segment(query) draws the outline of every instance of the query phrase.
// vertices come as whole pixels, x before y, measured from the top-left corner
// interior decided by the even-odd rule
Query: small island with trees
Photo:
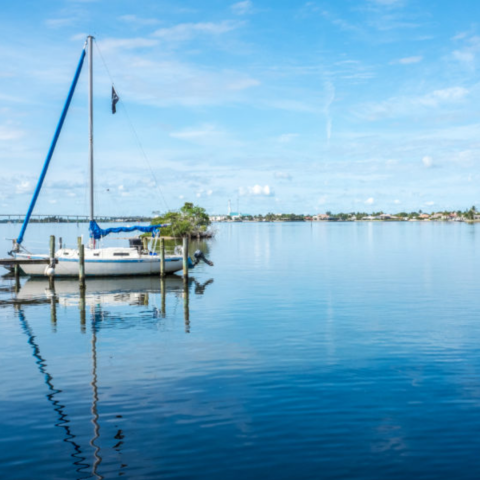
[[[162,228],[160,233],[162,237],[178,238],[180,237],[199,238],[213,238],[214,232],[208,228],[211,223],[210,218],[205,209],[187,201],[178,211],[169,211],[162,215],[156,217],[151,220],[151,225],[167,224],[168,226]]]

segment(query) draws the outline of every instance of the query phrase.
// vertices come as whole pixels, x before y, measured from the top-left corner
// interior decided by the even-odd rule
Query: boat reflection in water
[[[165,295],[174,295],[178,298],[183,298],[185,314],[189,316],[189,290],[193,288],[196,295],[202,295],[209,284],[213,283],[213,278],[201,284],[193,277],[189,277],[188,281],[184,281],[182,277],[172,275],[161,279],[152,276],[105,278],[96,278],[88,279],[86,290],[79,289],[79,284],[77,280],[61,278],[55,280],[54,287],[50,288],[49,279],[32,277],[19,288],[13,301],[17,305],[33,303],[51,303],[53,310],[57,304],[66,307],[78,306],[82,309],[86,307],[98,307],[103,308],[116,305],[143,306],[150,306],[150,296],[160,294],[161,298],[161,308],[153,306],[153,314],[159,314],[165,317]],[[56,317],[56,312],[52,311],[52,319]]]
[[[52,289],[47,278],[30,278],[20,288],[16,288],[14,297],[8,302],[14,305],[23,331],[26,336],[38,369],[44,380],[48,390],[46,396],[56,415],[55,426],[63,430],[63,440],[72,447],[71,458],[79,479],[94,478],[101,479],[105,478],[98,472],[102,461],[102,454],[99,442],[101,431],[101,418],[98,408],[99,403],[97,361],[97,335],[105,318],[105,313],[108,308],[122,305],[135,306],[151,306],[153,317],[165,317],[166,313],[165,307],[167,294],[183,299],[184,310],[185,332],[190,333],[189,290],[193,288],[195,295],[203,295],[207,286],[213,282],[213,278],[201,284],[192,276],[187,281],[177,276],[169,276],[161,278],[149,276],[129,278],[96,278],[87,280],[85,289],[80,289],[78,281],[70,279],[56,279]],[[57,314],[57,306],[78,307],[82,334],[87,332],[87,309],[90,313],[91,339],[91,400],[90,415],[92,427],[92,433],[87,446],[76,437],[72,423],[74,419],[68,412],[68,405],[61,398],[63,389],[57,384],[48,369],[48,360],[42,354],[42,350],[26,315],[28,305],[50,303],[52,327],[56,330]],[[114,438],[118,441],[113,448],[120,455],[125,435],[120,428]],[[118,476],[124,475],[128,465],[121,463],[118,467]],[[156,298],[159,293],[161,298],[159,309],[156,305],[152,298]]]

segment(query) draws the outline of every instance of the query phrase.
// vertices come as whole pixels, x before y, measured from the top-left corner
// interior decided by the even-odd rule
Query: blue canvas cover
[[[89,228],[91,238],[98,240],[112,233],[128,232],[139,231],[145,233],[152,233],[152,236],[160,232],[160,228],[168,226],[168,224],[145,226],[121,227],[110,228],[104,229],[100,228],[96,221],[90,221]]]

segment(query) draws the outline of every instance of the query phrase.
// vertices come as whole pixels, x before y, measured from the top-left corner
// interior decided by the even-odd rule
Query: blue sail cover
[[[152,233],[152,237],[155,234],[160,232],[160,228],[168,226],[168,224],[145,226],[121,227],[110,228],[104,229],[100,228],[96,221],[90,221],[89,228],[91,238],[98,240],[112,233],[129,232],[138,231],[146,233]]]

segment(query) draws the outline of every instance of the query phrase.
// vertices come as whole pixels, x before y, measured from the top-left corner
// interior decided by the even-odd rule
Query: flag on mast
[[[112,114],[115,114],[116,112],[116,105],[120,99],[115,90],[112,84]]]

